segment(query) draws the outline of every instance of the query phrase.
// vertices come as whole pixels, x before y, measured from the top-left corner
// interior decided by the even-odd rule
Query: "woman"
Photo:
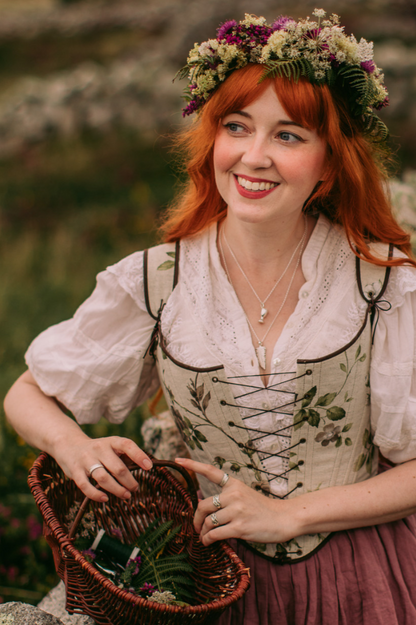
[[[89,481],[91,474],[103,489],[128,499],[137,484],[118,455],[124,453],[146,470],[152,462],[132,441],[116,437],[91,440],[60,410],[60,403],[73,412],[80,423],[97,421],[102,415],[117,423],[162,384],[168,404],[193,458],[178,461],[198,473],[204,498],[199,505],[194,522],[204,544],[229,538],[252,573],[252,585],[246,596],[220,619],[221,624],[293,623],[298,624],[408,624],[416,622],[416,524],[416,450],[413,378],[416,275],[407,236],[395,222],[384,192],[385,127],[370,109],[387,103],[381,73],[372,60],[371,44],[345,36],[335,15],[326,21],[323,10],[316,10],[317,22],[281,18],[271,26],[253,16],[223,24],[215,38],[193,48],[184,72],[190,79],[188,113],[200,110],[199,120],[178,141],[189,153],[189,183],[164,225],[166,245],[130,256],[99,275],[96,289],[71,320],[49,329],[34,341],[27,354],[29,369],[13,386],[6,400],[7,417],[22,437],[54,456],[67,475],[91,498],[102,502],[108,498]],[[378,450],[397,467],[378,473]]]

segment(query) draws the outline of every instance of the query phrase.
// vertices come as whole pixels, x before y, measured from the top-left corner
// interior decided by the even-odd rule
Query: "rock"
[[[64,625],[62,621],[51,614],[31,605],[18,602],[11,602],[0,605],[0,625]]]
[[[164,411],[158,415],[150,418],[145,421],[141,429],[144,442],[144,449],[158,459],[169,460],[173,460],[177,457],[189,457],[189,453],[185,444],[177,428],[170,411]]]
[[[39,604],[38,607],[57,617],[57,622],[61,623],[64,625],[93,625],[96,623],[89,616],[78,614],[69,614],[65,609],[66,601],[65,587],[63,582],[60,582],[57,586],[50,591]],[[0,625],[2,624],[0,619]]]

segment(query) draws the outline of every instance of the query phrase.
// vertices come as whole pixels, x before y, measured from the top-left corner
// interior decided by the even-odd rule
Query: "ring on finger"
[[[217,494],[213,496],[213,504],[217,509],[221,509],[222,507],[219,496],[218,494]]]
[[[224,474],[219,484],[220,487],[224,487],[227,482],[228,482],[229,478],[229,474],[225,473]]]
[[[210,515],[210,517],[212,522],[214,526],[216,526],[220,525],[220,523],[215,512]]]
[[[94,464],[89,468],[88,473],[89,477],[92,477],[93,472],[98,469],[101,468],[103,468],[105,471],[105,467],[100,463],[95,463],[97,464]]]

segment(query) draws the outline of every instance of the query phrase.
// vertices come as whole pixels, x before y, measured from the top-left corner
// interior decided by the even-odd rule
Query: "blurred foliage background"
[[[126,255],[155,242],[158,219],[173,194],[178,175],[172,155],[168,151],[169,137],[182,126],[180,96],[184,85],[172,83],[172,77],[183,64],[193,43],[210,37],[219,23],[231,18],[242,18],[245,11],[264,15],[271,20],[283,13],[296,18],[312,12],[316,2],[253,0],[154,0],[150,3],[143,0],[0,0],[0,399],[24,369],[23,355],[30,341],[46,327],[69,317],[94,287],[96,273]],[[416,6],[413,0],[328,0],[323,8],[340,14],[347,31],[376,42],[376,62],[385,69],[392,105],[381,114],[392,131],[392,145],[397,155],[397,179],[392,183],[393,199],[404,223],[415,231],[416,154]],[[2,409],[0,413],[0,601],[19,600],[36,604],[57,580],[48,549],[42,538],[39,517],[26,484],[27,472],[37,454],[7,427]],[[117,432],[140,441],[140,425],[147,411],[137,409]],[[94,436],[117,433],[113,426],[103,422],[87,429]]]

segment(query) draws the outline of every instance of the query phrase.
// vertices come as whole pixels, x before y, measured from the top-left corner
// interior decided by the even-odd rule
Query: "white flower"
[[[199,47],[198,51],[201,56],[205,56],[209,55],[211,56],[214,54],[212,50],[211,51],[210,41],[205,41],[207,42],[203,42]]]
[[[241,20],[239,24],[247,26],[256,25],[262,26],[266,23],[266,19],[263,17],[258,17],[254,15],[246,13],[245,14],[245,18],[242,22]]]
[[[322,9],[315,9],[312,14],[317,17],[320,18],[324,18],[326,15],[326,11]]]
[[[287,43],[288,35],[284,30],[280,30],[273,33],[268,40],[267,45],[263,49],[262,55],[262,59],[268,60],[273,52],[278,58],[281,54],[282,48],[285,43]]]
[[[177,599],[175,596],[172,592],[168,591],[155,591],[149,598],[148,596],[148,601],[152,601],[161,604],[170,604]]]
[[[371,61],[373,58],[373,42],[368,42],[362,37],[357,48],[357,53],[361,62]]]

